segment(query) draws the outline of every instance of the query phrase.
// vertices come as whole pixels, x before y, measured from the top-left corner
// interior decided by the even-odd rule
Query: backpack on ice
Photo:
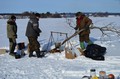
[[[15,55],[15,58],[18,59],[24,56],[25,56],[25,51],[24,53],[25,46],[24,42],[20,42],[22,43],[18,43],[17,46],[17,51]]]
[[[106,52],[106,48],[96,44],[91,44],[87,46],[85,51],[84,52],[86,57],[93,58],[91,59],[98,60],[104,60],[104,56]]]

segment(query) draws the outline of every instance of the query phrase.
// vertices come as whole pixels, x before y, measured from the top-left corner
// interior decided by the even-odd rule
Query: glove
[[[75,27],[74,29],[77,30],[79,28]]]
[[[40,33],[42,33],[42,30],[40,28]]]
[[[17,35],[12,36],[15,38],[17,38]]]
[[[89,27],[92,28],[94,27],[93,23],[91,23]]]
[[[90,27],[94,27],[94,26],[93,22],[90,26]]]

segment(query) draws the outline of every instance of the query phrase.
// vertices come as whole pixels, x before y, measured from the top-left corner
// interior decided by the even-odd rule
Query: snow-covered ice
[[[94,68],[95,69],[96,69],[97,76],[99,75],[99,71],[103,70],[104,71],[108,74],[112,73],[113,74],[117,77],[120,73],[120,46],[120,38],[113,33],[109,36],[111,36],[110,39],[106,37],[103,38],[107,40],[102,42],[101,43],[100,37],[101,39],[101,32],[98,30],[91,30],[91,34],[90,36],[93,42],[102,46],[104,46],[107,48],[107,52],[105,56],[105,61],[97,61],[87,58],[83,56],[80,56],[74,59],[66,59],[65,56],[65,52],[52,54],[48,53],[45,58],[29,58],[28,55],[20,59],[16,59],[8,54],[8,53],[0,55],[0,79],[81,79],[81,77],[85,75],[89,76],[90,74],[90,69]],[[55,18],[57,19],[51,18],[43,18],[39,20],[40,24],[40,28],[42,29],[42,32],[39,38],[39,41],[41,45],[41,50],[44,45],[48,43],[50,35],[50,31],[64,32],[69,34],[67,35],[69,36],[75,32],[66,22],[66,18]],[[115,28],[120,28],[120,17],[90,17],[93,21],[94,25],[97,26],[101,27],[106,25],[110,23],[113,23],[113,26],[117,27]],[[29,44],[28,43],[28,41],[25,35],[26,26],[28,21],[28,19],[17,19],[18,31],[18,35],[17,42],[25,42],[25,45]],[[0,19],[0,28],[1,26],[0,33],[0,48],[4,48],[8,49],[9,44],[8,40],[6,36],[6,23],[7,19]],[[79,46],[78,36],[75,36],[75,37],[71,39],[72,43],[78,46]],[[76,26],[74,25],[75,21],[75,18],[68,18],[72,20],[73,20],[73,26]],[[59,39],[65,39],[60,37],[62,36],[59,36]]]

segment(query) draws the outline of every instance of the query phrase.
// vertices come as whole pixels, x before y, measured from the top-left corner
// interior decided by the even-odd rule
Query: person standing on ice
[[[40,28],[39,27],[39,22],[40,14],[38,13],[32,13],[30,17],[30,21],[29,19],[26,30],[26,35],[28,39],[29,43],[29,57],[34,57],[33,52],[35,51],[38,58],[41,57],[45,56],[44,55],[42,52],[41,53],[39,47],[40,49],[40,43],[38,41],[38,35],[39,37],[41,32],[42,32]]]
[[[90,40],[89,36],[90,32],[90,28],[88,27],[92,24],[92,20],[86,16],[82,13],[81,12],[77,12],[76,15],[76,25],[75,30],[77,30],[86,29],[84,30],[83,31],[79,33],[79,36],[80,46],[83,51],[85,50],[85,46],[84,42],[88,43],[88,45],[92,44],[94,43]]]
[[[14,50],[15,50],[16,43],[17,33],[17,26],[15,20],[16,22],[16,17],[13,15],[11,15],[9,20],[7,22],[7,36],[9,40],[9,48],[10,52],[9,55],[15,56]]]

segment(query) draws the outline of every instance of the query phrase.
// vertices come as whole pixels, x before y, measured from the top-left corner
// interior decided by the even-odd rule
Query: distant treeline
[[[45,13],[39,13],[41,14],[41,18],[62,18],[71,17],[75,17],[75,13],[56,13],[58,12],[54,13],[47,12]],[[29,18],[29,17],[32,12],[26,12],[28,11],[21,13],[0,13],[0,19],[8,19],[10,15],[15,15],[18,19],[22,19]],[[99,17],[108,17],[109,15],[120,16],[120,13],[115,13],[101,12],[84,12],[84,14],[88,16]]]

